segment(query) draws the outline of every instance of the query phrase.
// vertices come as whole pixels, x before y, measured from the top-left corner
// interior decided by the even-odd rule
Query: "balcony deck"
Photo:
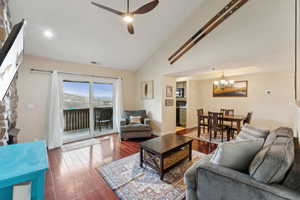
[[[74,109],[64,110],[64,141],[71,141],[77,139],[86,138],[91,136],[90,129],[90,115],[89,108],[83,108],[81,109]],[[111,107],[97,107],[99,108],[94,108],[94,114],[93,112],[94,118],[94,134],[93,136],[97,136],[109,134],[114,132],[113,127],[113,108]]]
[[[64,140],[67,141],[71,141],[77,138],[82,138],[89,137],[90,135],[90,130],[88,129],[79,129],[81,130],[77,130],[64,132]],[[95,132],[96,136],[98,136],[110,134],[114,132],[114,130],[110,128],[108,129],[102,129],[101,131],[97,130]]]

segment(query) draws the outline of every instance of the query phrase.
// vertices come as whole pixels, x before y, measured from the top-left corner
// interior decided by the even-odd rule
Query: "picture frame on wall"
[[[248,81],[246,80],[242,80],[244,81],[236,81],[231,85],[225,86],[221,86],[223,87],[213,84],[213,97],[247,97],[248,95]]]
[[[173,96],[173,86],[168,85],[167,87],[166,85],[166,97],[172,98]]]
[[[165,99],[165,106],[168,107],[174,106],[174,99]]]
[[[141,84],[141,88],[142,94],[141,94],[142,96],[141,97],[143,100],[152,99],[154,98],[154,90],[153,83],[154,81],[152,80],[150,81],[143,81]]]

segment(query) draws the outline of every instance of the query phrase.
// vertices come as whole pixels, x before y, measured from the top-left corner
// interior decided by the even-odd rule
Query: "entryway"
[[[182,81],[180,82],[176,82],[176,131],[178,131],[182,130],[186,128],[186,116],[187,118],[186,106],[187,102],[186,101],[186,91],[187,93],[186,81]]]

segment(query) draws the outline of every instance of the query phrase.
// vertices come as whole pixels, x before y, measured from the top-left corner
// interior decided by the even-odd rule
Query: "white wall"
[[[153,130],[155,135],[167,134],[176,131],[176,101],[175,97],[176,83],[176,78],[172,77],[164,76],[152,78],[150,73],[149,75],[151,78],[149,79],[145,76],[140,75],[137,77],[138,81],[138,91],[139,95],[137,95],[138,99],[137,98],[138,103],[137,106],[141,109],[146,109],[147,113],[151,119],[152,125]],[[142,80],[154,80],[154,98],[152,99],[143,100],[141,97],[141,84]],[[173,86],[173,98],[166,98],[166,86]],[[166,107],[165,104],[165,99],[174,99],[174,105]],[[170,123],[161,123],[166,121]]]
[[[218,112],[221,108],[234,109],[236,114],[246,116],[247,112],[253,111],[252,125],[264,128],[273,129],[282,126],[287,126],[293,128],[295,127],[295,104],[293,88],[293,72],[281,72],[276,72],[260,73],[248,75],[231,77],[229,78],[237,81],[246,80],[248,81],[248,97],[213,97],[212,93],[214,80],[190,80],[188,86],[190,86],[187,91],[189,92],[187,101],[188,103],[188,110],[187,117],[190,122],[187,127],[197,127],[196,116],[196,109],[203,108],[206,112],[211,111]],[[265,90],[271,90],[271,95],[266,95]]]
[[[175,94],[176,88],[176,79],[172,77],[168,77],[164,76],[163,79],[162,83],[161,81],[162,89],[162,113],[162,121],[168,121],[171,123],[163,123],[161,133],[163,134],[174,133],[176,130],[176,98]],[[173,96],[172,98],[166,97],[166,87],[168,86],[172,86],[173,90]],[[167,99],[172,99],[174,102],[173,106],[165,106],[165,100]]]
[[[207,98],[200,92],[201,86],[201,81],[197,80],[187,80],[187,88],[186,92],[187,106],[187,112],[186,120],[187,118],[187,123],[186,127],[188,128],[192,128],[197,126],[197,109],[202,108],[202,106],[203,106],[201,101],[203,98]]]
[[[173,66],[168,63],[168,57],[204,24],[230,1],[225,0],[210,0],[204,2],[178,30],[161,47],[138,71],[138,83],[144,80],[154,80],[154,84],[155,98],[152,100],[142,101],[139,97],[138,102],[139,107],[147,110],[153,114],[156,128],[161,132],[163,126],[169,127],[173,123],[173,119],[165,118],[163,116],[164,107],[162,103],[163,99],[161,95],[166,86],[163,81],[163,76],[169,75],[176,76],[188,73],[206,71],[214,67],[218,69],[231,68],[245,68],[252,66],[269,71],[281,69],[286,70],[290,70],[293,66],[293,26],[293,2],[282,0],[251,0],[231,17],[222,24],[215,30],[203,39],[177,62]],[[292,86],[285,89],[292,92]],[[258,104],[267,103],[258,101]]]
[[[21,129],[19,136],[20,142],[32,141],[36,139],[44,139],[47,137],[48,115],[50,80],[50,74],[46,73],[30,72],[30,68],[33,68],[49,70],[57,70],[61,72],[69,72],[89,75],[110,76],[123,77],[123,89],[124,109],[136,109],[136,73],[134,72],[122,70],[114,70],[107,68],[103,68],[90,65],[77,64],[68,62],[53,60],[45,58],[25,55],[23,63],[19,70],[18,89],[19,101],[17,127]]]

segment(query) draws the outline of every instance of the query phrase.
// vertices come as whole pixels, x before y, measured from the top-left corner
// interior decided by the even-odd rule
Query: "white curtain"
[[[122,85],[122,80],[121,78],[116,81],[116,123],[117,131],[120,132],[120,123],[122,118],[123,108],[123,102]]]
[[[63,130],[64,126],[63,111],[63,103],[62,84],[62,80],[60,79],[57,71],[52,72],[51,80],[50,99],[49,113],[49,117],[48,138],[48,148],[51,149],[56,148],[62,146],[63,142]]]

